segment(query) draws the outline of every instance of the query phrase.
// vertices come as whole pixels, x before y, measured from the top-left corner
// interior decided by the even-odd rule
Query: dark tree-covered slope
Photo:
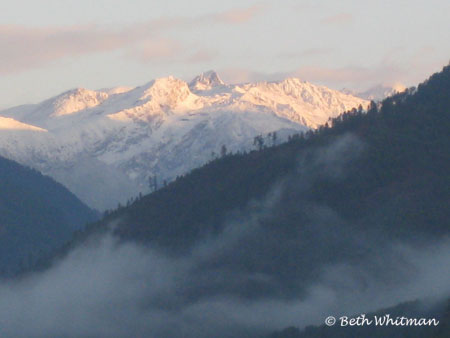
[[[260,199],[273,188],[274,184],[286,180],[298,181],[304,178],[315,181],[313,185],[301,189],[301,199],[330,207],[341,216],[352,221],[363,222],[374,217],[383,221],[376,224],[393,235],[413,237],[416,232],[439,236],[448,230],[450,166],[450,65],[418,87],[384,100],[380,110],[373,104],[368,113],[352,111],[334,120],[332,128],[322,128],[318,131],[279,146],[249,153],[226,156],[192,172],[166,187],[137,201],[129,207],[118,210],[94,227],[99,227],[114,219],[121,219],[116,232],[125,238],[158,243],[164,246],[183,248],[200,239],[204,232],[219,231],[230,211],[242,209],[253,199]],[[285,192],[283,208],[298,209],[300,200],[292,198],[288,199],[287,194],[296,194],[292,192]],[[324,150],[342,137],[347,137],[349,148]],[[317,152],[328,151],[330,156],[327,163],[318,159]],[[333,177],[339,170],[343,173],[339,178]],[[287,184],[295,190],[299,190],[295,184]],[[370,220],[366,227],[374,226]]]
[[[72,237],[74,231],[79,230],[87,223],[95,220],[97,213],[87,207],[62,185],[34,170],[24,167],[17,163],[0,157],[0,271],[2,275],[10,275],[23,268],[23,265],[30,265],[40,254],[52,250]]]

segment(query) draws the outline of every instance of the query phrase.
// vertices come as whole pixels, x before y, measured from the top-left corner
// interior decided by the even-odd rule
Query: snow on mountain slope
[[[0,130],[25,130],[38,131],[45,132],[46,130],[42,128],[20,122],[11,118],[1,117],[0,115]]]
[[[241,87],[244,93],[237,103],[246,109],[248,104],[253,105],[257,107],[261,106],[266,107],[277,113],[277,115],[284,117],[312,128],[316,128],[321,125],[326,123],[330,117],[335,117],[343,112],[361,104],[366,105],[365,101],[322,86],[313,85],[295,78],[289,78],[279,82],[274,82],[254,84],[248,84]]]
[[[173,77],[157,79],[139,87],[108,89],[96,91],[83,89],[72,90],[38,104],[21,106],[5,110],[0,113],[0,154],[37,169],[63,183],[90,206],[101,209],[114,207],[128,198],[149,190],[148,177],[156,176],[159,182],[168,181],[210,160],[225,145],[229,151],[247,150],[253,148],[253,137],[277,131],[279,141],[286,139],[290,134],[317,127],[346,110],[362,105],[367,106],[368,101],[292,78],[277,82],[268,82],[226,85],[215,72],[210,71],[200,75],[188,83]],[[46,129],[45,133],[28,132],[24,134],[16,130],[2,130],[1,125],[11,120],[34,131]]]

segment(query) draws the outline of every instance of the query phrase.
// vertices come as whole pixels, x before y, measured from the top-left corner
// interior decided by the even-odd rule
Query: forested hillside
[[[33,264],[34,260],[42,254],[53,250],[72,237],[73,233],[96,219],[97,214],[82,203],[70,192],[60,184],[36,171],[22,166],[15,162],[0,157],[0,276],[7,276]]]

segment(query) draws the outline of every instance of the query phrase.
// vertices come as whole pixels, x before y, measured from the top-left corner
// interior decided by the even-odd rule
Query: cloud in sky
[[[142,62],[148,62],[156,60],[164,60],[166,61],[174,59],[178,55],[183,54],[185,48],[180,41],[172,39],[166,38],[158,38],[152,39],[143,40],[137,47],[130,50],[128,55],[135,58]]]
[[[259,14],[264,10],[264,6],[261,4],[255,4],[255,5],[245,8],[234,9],[215,15],[216,18],[220,21],[237,24],[244,23],[249,21]]]
[[[191,29],[205,25],[220,24],[241,24],[250,20],[263,10],[263,5],[254,5],[246,8],[242,8],[196,17],[171,17],[161,18],[150,22],[118,27],[90,25],[65,26],[32,27],[17,25],[0,25],[0,74],[4,75],[44,66],[64,58],[96,53],[116,51],[120,49],[129,48],[127,56],[137,53],[134,58],[142,62],[165,59],[169,61],[183,54],[190,52],[191,56],[185,55],[185,59],[191,62],[198,62],[214,58],[214,52],[202,49],[192,52],[189,47],[184,45],[179,38],[168,38],[165,33],[178,29]]]
[[[0,55],[0,74],[8,74],[42,66],[52,62],[66,57],[77,56],[89,53],[112,51],[125,46],[135,43],[137,40],[142,39],[144,34],[138,35],[134,34],[133,29],[123,29],[119,30],[111,29],[106,29],[91,25],[66,27],[48,27],[42,28],[2,25],[0,28],[0,49],[2,52]]]
[[[353,15],[349,13],[340,13],[338,14],[326,17],[321,20],[321,23],[331,25],[346,25],[351,23],[355,20],[354,19]]]

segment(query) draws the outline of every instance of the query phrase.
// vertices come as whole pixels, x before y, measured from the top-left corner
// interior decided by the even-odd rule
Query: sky
[[[0,14],[0,108],[29,103],[35,103],[75,87],[94,89],[122,86],[139,86],[156,78],[171,75],[187,81],[204,71],[215,69],[226,83],[284,79],[286,77],[298,77],[303,80],[337,89],[347,88],[362,91],[379,84],[414,86],[449,63],[450,57],[450,2],[446,0],[430,0],[426,2],[415,0],[366,0],[288,0],[270,1],[230,0],[226,1],[190,0],[153,1],[149,0],[19,0],[11,1],[1,0],[3,5]]]

